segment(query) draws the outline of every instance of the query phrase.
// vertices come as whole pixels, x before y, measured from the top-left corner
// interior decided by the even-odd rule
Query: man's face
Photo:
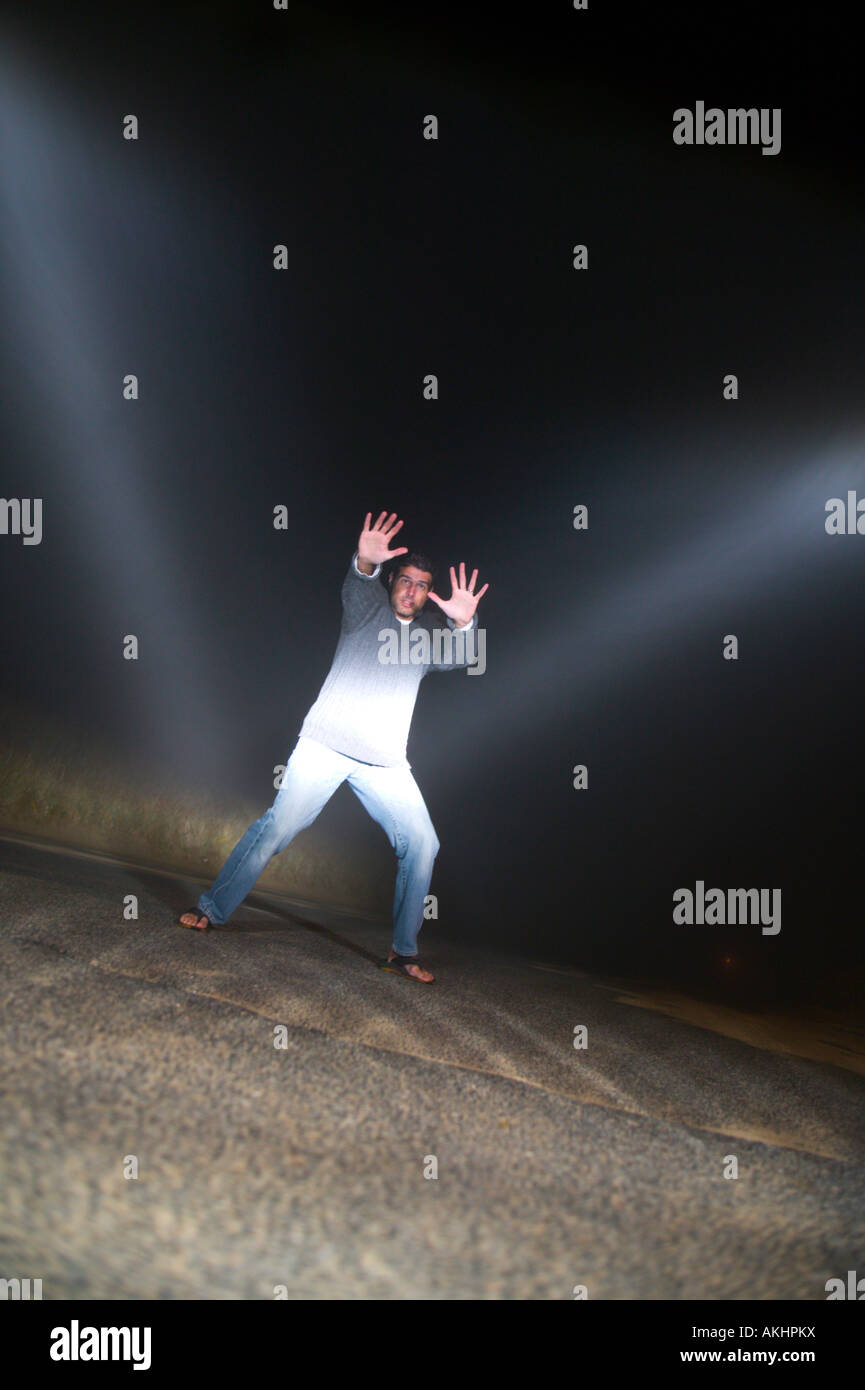
[[[412,566],[405,566],[391,579],[391,608],[401,618],[413,618],[423,607],[432,584],[432,575],[428,572]]]

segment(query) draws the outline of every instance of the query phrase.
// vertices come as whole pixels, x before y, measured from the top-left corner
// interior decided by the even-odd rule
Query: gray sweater
[[[407,739],[420,682],[428,672],[463,669],[475,659],[472,639],[463,639],[465,652],[455,640],[453,652],[431,639],[435,625],[424,609],[412,620],[400,620],[391,609],[389,596],[379,579],[380,564],[369,577],[357,570],[355,551],[342,587],[343,614],[340,633],[331,668],[301,727],[300,736],[309,737],[356,760],[391,767],[406,760]],[[386,642],[392,651],[397,643],[405,655],[408,640],[420,628],[425,628],[431,637],[414,641],[422,656],[425,644],[430,660],[381,661],[381,653]],[[456,624],[448,617],[447,624],[453,630]],[[476,626],[476,614],[468,627]]]

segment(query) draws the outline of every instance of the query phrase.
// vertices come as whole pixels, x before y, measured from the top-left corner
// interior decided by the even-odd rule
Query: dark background
[[[592,3],[585,13],[563,4],[398,10],[375,6],[128,5],[100,15],[8,5],[2,29],[2,495],[43,497],[43,544],[1,537],[4,698],[36,720],[62,720],[103,757],[134,755],[173,782],[270,804],[272,764],[286,760],[329,665],[339,626],[339,588],[366,511],[394,510],[406,521],[398,543],[480,569],[488,671],[423,682],[407,751],[442,842],[434,879],[442,933],[593,968],[680,978],[722,994],[834,1000],[860,995],[863,537],[825,535],[825,500],[865,486],[862,369],[863,216],[855,41],[837,10],[796,20],[784,6],[623,6]],[[782,933],[673,925],[672,892],[701,878],[708,886],[782,888]],[[782,149],[674,146],[672,111],[695,105],[782,107]],[[382,838],[344,787],[327,810],[335,837]],[[131,370],[140,376],[140,401],[124,403],[118,383]],[[143,660],[120,661],[120,638],[138,633]],[[739,662],[721,660],[724,634],[740,637]],[[121,117],[140,117],[138,142],[120,139]],[[572,246],[589,245],[589,272],[572,270]],[[272,270],[273,244],[288,245],[290,270]],[[423,401],[421,380],[437,373],[441,399]],[[725,373],[739,375],[739,401],[721,398]],[[589,765],[589,791],[572,789],[574,764]],[[421,139],[426,113],[440,118],[438,142]],[[575,504],[590,507],[589,531],[573,531]],[[289,531],[272,530],[272,508],[289,507]]]

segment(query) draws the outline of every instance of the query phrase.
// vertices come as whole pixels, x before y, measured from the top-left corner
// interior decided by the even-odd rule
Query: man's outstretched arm
[[[404,523],[394,515],[382,512],[375,523],[371,526],[371,513],[367,514],[358,541],[357,549],[352,559],[342,587],[343,627],[349,630],[353,630],[387,601],[382,585],[377,582],[382,562],[406,552],[408,547],[390,549],[390,542]]]
[[[476,611],[480,599],[489,588],[488,582],[476,595],[474,589],[479,571],[474,570],[467,585],[464,561],[460,563],[460,574],[458,583],[454,566],[449,567],[452,590],[450,599],[444,600],[432,590],[428,595],[446,615],[449,626],[455,633],[478,627]],[[455,638],[440,660],[433,660],[430,670],[445,671],[461,669],[477,664],[481,648],[477,630],[471,637]]]

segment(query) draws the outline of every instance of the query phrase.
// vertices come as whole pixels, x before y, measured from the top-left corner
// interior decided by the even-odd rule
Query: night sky
[[[379,6],[127,5],[98,17],[9,6],[2,28],[2,496],[43,498],[42,544],[1,535],[4,702],[38,721],[61,722],[103,757],[134,758],[172,784],[270,804],[272,765],[286,760],[329,666],[340,623],[339,590],[366,512],[394,511],[406,521],[398,543],[480,571],[487,672],[422,682],[407,752],[442,843],[433,880],[443,934],[624,975],[640,970],[728,991],[719,956],[736,951],[739,987],[762,997],[825,998],[865,966],[861,913],[863,535],[827,536],[825,502],[865,488],[862,196],[852,42],[837,20],[794,25],[785,6],[620,6],[591,2],[585,13],[561,4],[390,12]],[[674,926],[671,893],[695,884],[783,889],[783,931]],[[754,146],[676,147],[672,112],[697,103],[782,109],[782,150],[773,158]],[[382,839],[346,787],[321,816],[341,836]],[[123,634],[139,635],[141,660],[121,660]],[[140,399],[121,398],[127,372],[138,374]],[[572,788],[574,765],[588,765],[589,790]],[[138,115],[139,139],[121,138],[126,113]],[[273,270],[273,245],[288,246],[288,270]],[[739,399],[723,399],[724,374],[738,375]],[[727,633],[739,636],[739,660],[722,659]],[[426,114],[438,115],[439,140],[422,139]],[[438,376],[439,400],[422,398],[425,374]],[[571,265],[576,243],[588,245],[588,270]],[[273,507],[288,507],[288,530],[273,530]],[[588,530],[573,529],[576,505],[589,507]]]

